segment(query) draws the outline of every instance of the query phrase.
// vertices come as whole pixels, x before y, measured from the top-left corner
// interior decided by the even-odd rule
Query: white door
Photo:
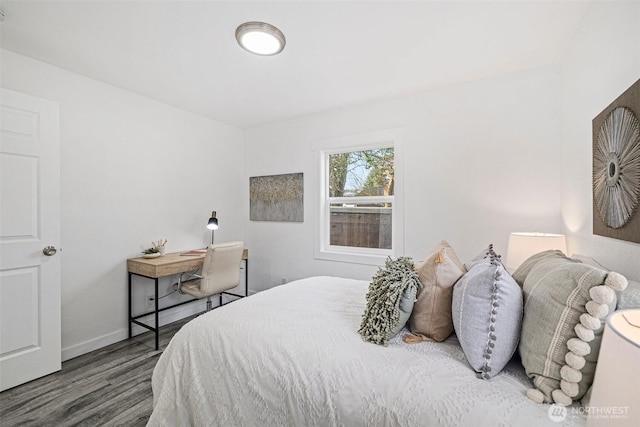
[[[57,103],[0,88],[0,340],[0,391],[10,388],[61,369],[61,330],[60,271],[61,257],[58,247],[60,240],[59,107]],[[58,248],[58,253],[47,256],[42,251],[47,246]]]

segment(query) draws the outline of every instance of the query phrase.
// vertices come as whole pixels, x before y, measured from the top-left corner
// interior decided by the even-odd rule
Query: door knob
[[[57,250],[54,246],[46,246],[43,250],[43,254],[47,256],[52,256],[56,254]]]

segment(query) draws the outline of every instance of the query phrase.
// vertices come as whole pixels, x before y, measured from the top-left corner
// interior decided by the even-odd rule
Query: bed
[[[236,426],[560,426],[584,425],[584,420],[569,413],[561,423],[553,415],[554,405],[535,403],[525,397],[531,383],[516,357],[501,373],[490,380],[479,380],[468,364],[454,334],[442,343],[428,342],[410,345],[402,342],[403,331],[389,341],[386,347],[363,341],[357,331],[364,311],[368,282],[334,277],[312,277],[276,287],[214,310],[189,322],[174,337],[160,358],[153,374],[154,408],[148,426],[196,426],[213,425]]]

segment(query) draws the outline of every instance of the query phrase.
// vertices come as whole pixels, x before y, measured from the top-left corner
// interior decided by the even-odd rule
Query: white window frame
[[[317,164],[317,190],[315,216],[316,220],[314,236],[314,257],[317,259],[370,265],[383,266],[387,257],[398,257],[404,253],[403,174],[403,142],[405,133],[403,129],[391,129],[369,133],[318,141],[312,145],[316,154]],[[329,197],[328,184],[328,156],[333,154],[383,148],[394,147],[394,196],[358,197]],[[392,249],[387,249],[336,246],[330,244],[330,203],[361,203],[374,200],[378,202],[387,201],[392,203]]]

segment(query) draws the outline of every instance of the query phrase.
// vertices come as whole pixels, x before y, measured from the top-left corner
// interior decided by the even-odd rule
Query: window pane
[[[330,204],[330,245],[343,246],[386,249],[392,249],[392,208],[390,203],[359,204],[355,205],[335,204]]]
[[[329,197],[358,196],[388,196],[394,194],[394,148],[382,148],[378,149],[333,154],[329,156]]]

